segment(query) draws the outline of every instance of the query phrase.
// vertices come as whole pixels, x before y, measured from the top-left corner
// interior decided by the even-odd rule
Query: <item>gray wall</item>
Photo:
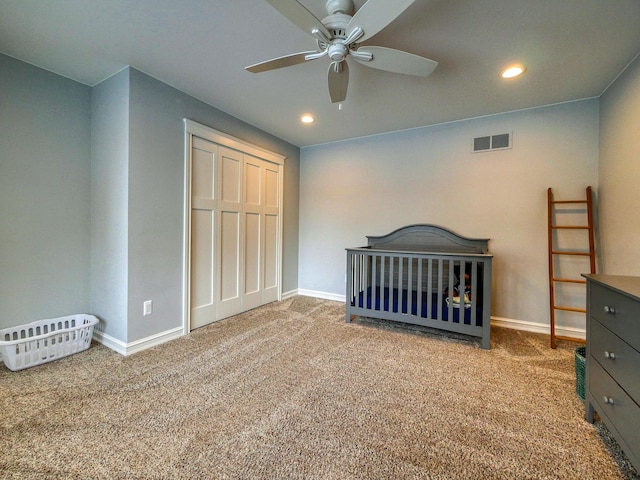
[[[494,255],[493,316],[548,327],[549,310],[547,244],[546,189],[552,186],[560,198],[582,198],[586,185],[597,186],[598,134],[598,99],[570,103],[306,148],[302,149],[300,216],[300,289],[325,295],[345,296],[345,247],[366,245],[365,235],[382,235],[407,224],[428,223],[443,226],[467,237],[490,238],[490,250]],[[472,137],[513,131],[513,149],[476,154],[470,153]],[[559,326],[584,330],[584,318],[559,318]]]
[[[90,88],[0,54],[0,327],[13,326],[40,319],[89,311],[90,209],[89,205],[90,163],[91,92]]]
[[[600,221],[601,256],[603,261],[603,273],[622,275],[640,275],[640,107],[640,57],[609,88],[601,98],[600,123],[600,161],[599,165],[600,199],[599,207]]]
[[[99,316],[102,321],[97,328],[115,338],[125,340],[127,336],[128,262],[129,138],[129,73],[128,68],[92,89],[91,162],[91,312]]]

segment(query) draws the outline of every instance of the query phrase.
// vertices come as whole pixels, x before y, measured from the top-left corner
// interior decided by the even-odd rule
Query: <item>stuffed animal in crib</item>
[[[454,267],[454,273],[456,280],[456,282],[453,287],[452,298],[454,307],[458,309],[462,301],[465,308],[471,308],[471,281],[470,274],[466,272],[464,274],[464,290],[461,289],[460,274],[460,267]],[[446,303],[449,304],[450,299],[449,294],[449,289],[448,286],[445,290]]]

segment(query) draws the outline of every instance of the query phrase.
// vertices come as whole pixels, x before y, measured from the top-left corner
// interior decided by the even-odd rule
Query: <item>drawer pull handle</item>
[[[615,308],[610,306],[604,306],[604,312],[611,315],[615,314]]]
[[[612,405],[614,404],[614,400],[613,397],[604,396],[604,403],[607,404]]]
[[[604,357],[608,359],[615,360],[616,357],[614,352],[605,351],[604,353]]]

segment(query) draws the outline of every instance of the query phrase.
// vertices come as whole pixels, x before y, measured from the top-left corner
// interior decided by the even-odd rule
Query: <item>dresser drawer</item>
[[[607,427],[616,429],[627,446],[626,450],[631,448],[633,452],[625,452],[637,459],[640,446],[640,408],[618,385],[596,361],[590,361],[589,366],[589,391],[596,403],[595,409],[606,421]],[[605,397],[611,400],[612,404],[605,402]]]
[[[632,398],[640,399],[640,376],[638,376],[638,369],[640,366],[640,353],[631,347],[625,342],[596,321],[592,321],[590,326],[591,330],[590,341],[590,354],[622,387]]]
[[[635,349],[640,350],[640,303],[630,298],[615,291],[595,283],[591,283],[590,288],[590,307],[589,312],[592,317],[597,320],[613,332],[622,338]]]

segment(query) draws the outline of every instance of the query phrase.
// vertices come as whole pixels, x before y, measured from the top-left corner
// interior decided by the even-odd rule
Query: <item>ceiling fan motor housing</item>
[[[340,13],[350,15],[354,12],[354,5],[352,0],[328,0],[326,4],[326,9],[329,15]]]
[[[335,38],[340,38],[344,39],[347,35],[346,28],[348,24],[352,17],[349,15],[341,13],[336,13],[329,15],[322,20],[323,25],[327,28],[332,35],[332,39]]]

